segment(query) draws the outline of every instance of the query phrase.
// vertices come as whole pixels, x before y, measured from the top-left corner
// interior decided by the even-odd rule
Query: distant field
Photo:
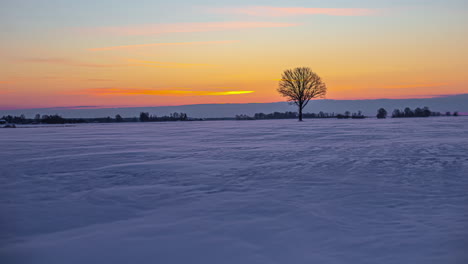
[[[252,263],[468,263],[468,118],[441,117],[435,118],[364,120],[310,119],[301,123],[294,120],[179,122],[105,124],[85,124],[73,126],[43,126],[0,130],[0,263],[221,263],[245,264]]]

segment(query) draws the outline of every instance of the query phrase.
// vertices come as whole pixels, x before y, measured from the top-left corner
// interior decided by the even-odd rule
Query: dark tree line
[[[4,120],[9,124],[65,124],[88,123],[103,123],[126,122],[151,122],[174,121],[230,120],[235,118],[209,118],[199,119],[189,118],[186,113],[173,113],[168,116],[161,116],[151,115],[146,112],[141,112],[139,117],[125,118],[118,114],[113,118],[109,117],[97,118],[64,118],[59,115],[42,115],[37,114],[34,118],[26,118],[25,115],[15,116],[8,115],[0,118],[0,120]],[[295,119],[299,117],[299,113],[287,111],[288,112],[275,112],[267,114],[263,113],[257,113],[253,116],[243,115],[236,115],[235,120],[253,120],[276,119]],[[443,115],[439,112],[433,112],[427,107],[421,108],[417,108],[413,110],[408,107],[403,110],[395,109],[392,114],[392,118],[420,117],[439,116]],[[347,111],[343,114],[327,113],[323,112],[315,113],[302,113],[303,118],[327,118],[350,119],[363,119],[367,117],[360,111],[353,113]],[[387,117],[388,113],[384,108],[380,108],[377,114],[377,118],[382,119]],[[458,112],[446,112],[444,116],[459,116]]]
[[[276,112],[268,114],[260,113],[256,113],[253,118],[254,119],[294,119],[298,118],[298,113],[296,112]]]
[[[343,114],[338,114],[336,117],[339,119],[364,119],[367,117],[363,115],[361,111],[359,111],[356,113],[352,113],[352,114],[348,111],[347,111]]]
[[[255,118],[247,115],[242,114],[240,115],[236,115],[235,119],[238,120],[256,120]]]
[[[428,107],[420,108],[419,107],[413,110],[408,107],[403,110],[395,109],[392,114],[393,119],[394,118],[413,117],[428,117],[434,114],[430,111]]]
[[[186,113],[173,113],[168,116],[163,116],[159,117],[155,116],[151,116],[147,113],[141,113],[139,118],[135,117],[131,118],[124,118],[119,114],[115,116],[115,118],[108,117],[98,118],[65,118],[57,114],[53,115],[42,115],[37,114],[34,118],[26,118],[25,115],[15,116],[8,115],[0,118],[4,120],[10,124],[66,124],[89,123],[103,123],[126,122],[143,122],[166,121],[188,121],[189,119]]]
[[[320,111],[322,112],[316,113],[304,113],[304,118],[335,118],[338,117],[334,114],[336,113],[327,113]]]
[[[236,120],[251,120],[274,119],[293,119],[298,118],[299,113],[295,112],[275,112],[269,114],[261,113],[257,113],[253,116],[246,115],[244,114],[240,115],[236,115]],[[443,115],[439,112],[433,112],[427,107],[422,108],[417,108],[413,110],[409,108],[406,108],[402,111],[397,109],[392,113],[392,118],[407,117],[420,117],[439,116]],[[303,113],[303,118],[327,118],[350,119],[363,119],[367,118],[360,110],[356,113],[352,113],[347,110],[344,114],[326,113],[322,112],[316,113]],[[387,118],[388,112],[384,108],[380,108],[376,116],[377,118],[382,119]],[[448,112],[444,115],[449,116],[458,116],[458,112],[450,113],[452,112]]]
[[[407,106],[404,110],[396,109],[394,110],[392,114],[392,118],[403,118],[424,117],[437,116],[441,116],[443,115],[439,112],[434,112],[432,111],[427,107],[412,109],[408,107]],[[377,118],[382,119],[386,118],[388,114],[388,113],[384,108],[380,108],[377,114]],[[451,116],[451,112],[446,112],[445,116]],[[458,112],[453,112],[453,116],[458,116]]]
[[[279,119],[297,119],[299,116],[299,112],[294,112],[289,111],[285,112],[275,112],[267,114],[263,113],[256,113],[253,117],[251,116],[246,115],[242,114],[240,115],[236,115],[236,120],[258,120]],[[327,113],[322,112],[318,113],[303,113],[302,116],[304,118],[334,118],[336,117],[334,113]]]
[[[68,119],[64,118],[59,115],[46,115],[41,116],[39,115],[40,114],[36,115],[34,119],[26,118],[24,115],[16,116],[7,115],[9,116],[3,116],[1,119],[5,120],[7,123],[16,124],[41,124],[39,123],[46,124],[56,124],[77,123],[86,123],[86,119]]]
[[[439,112],[435,112],[431,111],[428,107],[412,109],[408,107],[407,106],[404,110],[396,109],[394,110],[392,114],[392,118],[402,118],[421,117],[439,116],[443,115]]]
[[[22,124],[26,122],[27,122],[28,119],[23,115],[17,116],[13,116],[9,115],[7,116],[3,116],[1,119],[5,120],[7,123],[18,124]]]
[[[57,115],[43,115],[40,119],[36,119],[35,117],[35,121],[46,124],[56,124],[75,123],[84,123],[84,121],[82,120],[78,120],[72,119],[68,120],[56,114]]]
[[[289,112],[274,112],[269,114],[261,113],[257,113],[252,117],[244,114],[240,115],[236,115],[236,120],[252,120],[275,119],[295,119],[299,117],[299,112],[293,112],[287,111]],[[361,111],[354,113],[347,111],[343,114],[328,113],[322,112],[316,113],[303,113],[302,116],[303,118],[312,119],[326,118],[353,119],[362,119],[366,118]]]
[[[176,113],[178,112],[172,113],[168,116],[163,116],[159,117],[155,115],[150,115],[149,113],[145,112],[141,112],[139,118],[140,122],[149,122],[168,121],[187,121],[189,120],[187,114],[183,113]]]

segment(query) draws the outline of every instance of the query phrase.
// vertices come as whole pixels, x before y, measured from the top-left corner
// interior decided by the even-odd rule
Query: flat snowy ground
[[[307,120],[301,123],[293,120],[188,122],[107,124],[0,129],[0,263],[82,264],[87,263],[184,263],[220,264],[281,263],[287,264],[302,263],[393,263],[397,264],[434,263],[468,263],[468,118],[442,118],[374,120]]]

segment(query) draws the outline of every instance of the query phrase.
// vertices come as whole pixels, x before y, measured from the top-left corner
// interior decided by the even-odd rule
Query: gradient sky
[[[0,0],[0,109],[20,108],[90,106],[109,107],[178,105],[182,104],[271,102],[285,100],[275,91],[283,70],[299,66],[308,66],[321,76],[328,85],[327,99],[414,98],[453,94],[468,93],[468,0],[334,0],[324,1],[304,0],[232,1],[218,0],[214,1],[96,0]]]

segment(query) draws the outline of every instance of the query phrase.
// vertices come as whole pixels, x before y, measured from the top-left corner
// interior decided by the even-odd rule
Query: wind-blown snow
[[[0,129],[0,263],[165,263],[269,263],[445,263],[468,263],[468,118],[449,118],[366,120],[307,120],[301,123],[294,120],[92,124],[62,127],[52,126],[9,129]]]

